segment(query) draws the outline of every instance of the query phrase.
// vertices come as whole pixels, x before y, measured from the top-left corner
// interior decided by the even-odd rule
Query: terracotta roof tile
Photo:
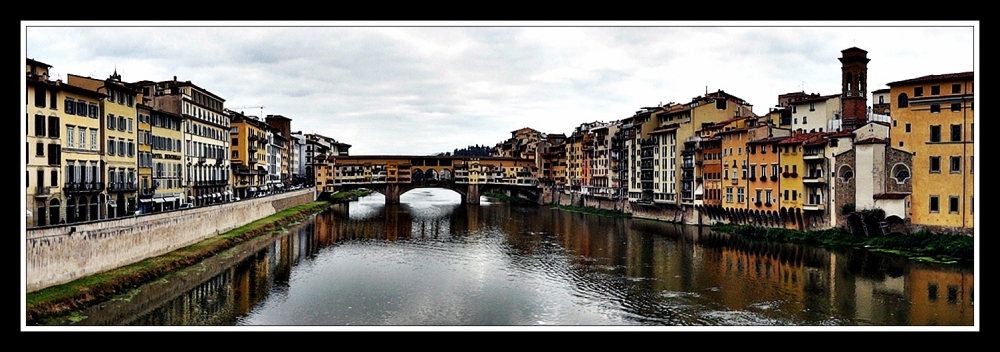
[[[929,75],[915,78],[893,82],[886,84],[889,86],[906,84],[915,83],[936,81],[947,80],[970,79],[974,78],[974,74],[973,70],[968,72],[954,73],[947,74]]]

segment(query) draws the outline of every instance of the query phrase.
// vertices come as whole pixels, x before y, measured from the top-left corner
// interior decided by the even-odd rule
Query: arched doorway
[[[52,199],[49,204],[50,224],[58,224],[60,221],[59,213],[60,201],[57,199]]]
[[[78,221],[88,221],[89,219],[88,211],[89,207],[88,208],[89,202],[89,197],[83,196],[79,199],[78,210]]]
[[[92,197],[90,201],[90,212],[89,210],[91,220],[97,220],[100,218],[99,209],[99,199],[103,196],[101,195],[97,195],[93,197]]]
[[[66,206],[66,219],[65,217],[66,222],[71,223],[76,221],[76,200],[73,198],[68,198]]]
[[[116,199],[116,217],[120,217],[125,215],[127,210],[127,204],[123,193],[119,193]]]

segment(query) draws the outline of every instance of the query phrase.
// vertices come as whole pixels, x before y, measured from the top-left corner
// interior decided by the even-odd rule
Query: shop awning
[[[188,196],[189,200],[194,200],[197,199],[193,196]]]
[[[228,190],[223,193],[226,195],[232,195],[231,191],[228,191]]]
[[[250,187],[250,191],[254,192],[258,190],[257,189],[256,187]]]
[[[164,199],[162,198],[156,198],[152,200],[155,202],[153,203],[163,203],[164,201]]]
[[[152,201],[152,199],[139,199],[139,202],[143,203],[147,203]]]
[[[221,197],[221,194],[219,193],[214,193],[213,196],[215,198]]]

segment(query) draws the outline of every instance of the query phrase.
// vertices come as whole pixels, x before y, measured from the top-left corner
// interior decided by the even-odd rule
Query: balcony
[[[107,190],[110,192],[133,192],[137,190],[135,183],[131,182],[109,182],[107,185]]]
[[[200,164],[204,164],[206,161],[206,157],[202,156],[200,156],[199,158],[198,156],[197,163]]]
[[[71,182],[65,184],[63,188],[64,192],[71,194],[75,194],[95,192],[100,192],[104,190],[104,184],[100,182],[85,182],[81,183]]]
[[[803,160],[808,161],[820,161],[824,160],[824,156],[822,154],[818,153],[805,153],[807,154],[803,154]]]
[[[34,197],[47,197],[51,195],[51,192],[50,187],[46,186],[36,186]]]
[[[805,211],[823,211],[825,210],[825,206],[824,204],[820,204],[816,203],[818,204],[803,204],[801,208]]]
[[[825,179],[823,175],[822,171],[814,171],[803,176],[803,183],[825,183]]]

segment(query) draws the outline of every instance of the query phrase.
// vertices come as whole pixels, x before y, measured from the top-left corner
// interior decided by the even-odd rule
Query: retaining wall
[[[164,254],[274,214],[282,210],[314,201],[316,196],[313,189],[305,189],[235,202],[138,216],[27,229],[25,248],[26,291],[31,292],[137,262],[152,257]]]

